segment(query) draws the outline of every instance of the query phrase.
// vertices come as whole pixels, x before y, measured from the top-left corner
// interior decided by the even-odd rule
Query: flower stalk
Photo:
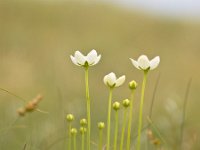
[[[98,150],[102,150],[103,148],[103,143],[102,145],[103,141],[103,130],[105,126],[104,122],[100,122],[98,123],[99,133],[99,139]]]
[[[73,137],[73,150],[76,150],[76,141],[77,129],[76,128],[72,128],[71,131],[71,133]]]
[[[130,105],[129,115],[128,126],[127,141],[126,150],[130,150],[130,144],[131,134],[132,120],[133,116],[132,118],[133,114],[133,106],[134,98],[135,90],[137,86],[137,84],[134,80],[129,83],[129,87],[131,90]]]
[[[124,135],[126,126],[126,119],[127,113],[127,109],[130,105],[130,100],[126,99],[122,101],[124,102],[122,103],[124,107],[123,123],[122,126],[121,138],[120,145],[120,150],[123,150],[124,139]]]
[[[71,122],[69,122],[69,126],[68,129],[69,133],[68,138],[69,138],[68,143],[68,149],[71,150]]]
[[[113,89],[111,86],[109,92],[108,108],[108,112],[107,125],[107,150],[110,150],[110,129],[111,115],[111,111],[112,97]]]
[[[130,102],[129,118],[128,122],[128,126],[127,141],[126,150],[130,150],[130,146],[131,132],[132,121],[133,107],[134,96],[135,90],[132,90]]]
[[[117,148],[117,144],[118,132],[118,111],[116,111],[115,114],[115,129],[114,142],[114,150],[118,149]]]
[[[88,68],[89,68],[86,64],[85,69],[85,79],[86,93],[87,108],[87,122],[88,120],[87,126],[88,124],[87,128],[88,132],[87,133],[87,150],[90,150],[90,132],[91,126],[91,122],[90,118],[91,120],[90,109],[90,103],[89,88],[89,73]]]
[[[84,132],[81,136],[81,144],[82,150],[84,150],[85,144],[84,146],[85,140],[85,135]]]
[[[99,130],[99,141],[98,150],[102,150],[103,148],[103,141],[102,143],[103,139],[102,141],[103,137],[103,130]]]
[[[113,102],[113,108],[115,111],[115,127],[114,140],[114,148],[112,149],[117,150],[117,146],[118,132],[118,121],[119,123],[118,118],[119,118],[118,111],[120,108],[120,103],[119,102],[115,102],[114,104]]]
[[[81,150],[84,150],[85,148],[85,138],[86,128],[82,126],[81,128],[80,126],[81,139]]]
[[[66,118],[68,122],[68,134],[69,132],[68,139],[69,137],[68,144],[68,150],[71,150],[71,134],[72,126],[71,128],[72,124],[73,119],[74,121],[74,116],[72,114],[68,114],[66,117]]]
[[[141,142],[141,134],[142,126],[143,112],[144,98],[145,93],[145,89],[146,85],[147,77],[148,70],[144,70],[143,80],[142,85],[141,97],[140,104],[139,115],[138,130],[137,145],[136,150],[140,150]]]

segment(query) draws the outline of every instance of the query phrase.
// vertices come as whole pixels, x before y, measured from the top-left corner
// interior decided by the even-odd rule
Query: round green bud
[[[74,120],[74,116],[71,114],[67,114],[66,118],[68,122],[69,121],[70,122]]]
[[[116,111],[120,109],[120,103],[118,102],[114,102],[113,105],[113,109]]]
[[[87,129],[84,127],[80,127],[80,133],[82,134],[86,133]]]
[[[98,123],[98,127],[101,131],[101,129],[105,128],[105,126],[104,122],[100,122]]]
[[[84,118],[80,120],[80,125],[82,126],[86,126],[87,124],[87,120]]]
[[[77,134],[77,129],[76,128],[72,128],[71,131],[72,136],[73,135]]]
[[[129,107],[130,105],[130,100],[129,99],[125,99],[125,101],[124,99],[122,103],[125,108]]]
[[[136,81],[132,80],[133,81],[129,82],[129,88],[132,90],[136,89],[138,84],[137,83]]]

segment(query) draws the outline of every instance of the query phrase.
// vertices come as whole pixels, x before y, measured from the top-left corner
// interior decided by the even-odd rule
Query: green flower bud
[[[138,84],[137,83],[136,81],[132,80],[133,81],[129,82],[129,88],[132,90],[136,89]]]
[[[118,102],[114,102],[113,105],[113,109],[116,111],[120,109],[120,103]]]
[[[80,125],[82,126],[86,126],[87,124],[87,120],[84,118],[80,120]]]
[[[71,132],[72,135],[76,135],[77,133],[77,129],[76,128],[72,128],[71,131]]]
[[[86,133],[87,129],[84,127],[80,127],[80,133],[82,134]]]
[[[122,103],[125,108],[129,107],[130,103],[130,100],[129,99],[125,99],[125,101],[124,99]]]
[[[68,114],[66,117],[67,121],[71,122],[72,121],[74,120],[74,116],[72,114]]]
[[[105,128],[105,126],[104,122],[100,122],[98,123],[98,127],[101,131],[101,129]]]

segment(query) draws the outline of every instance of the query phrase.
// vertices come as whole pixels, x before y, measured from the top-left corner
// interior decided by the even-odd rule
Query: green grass
[[[156,83],[157,75],[161,73],[159,84],[157,88],[153,110],[151,118],[158,128],[172,149],[179,145],[180,127],[177,118],[173,118],[174,114],[168,113],[165,109],[166,103],[171,99],[177,103],[177,109],[182,109],[185,94],[185,90],[188,79],[192,77],[193,81],[187,103],[186,120],[184,127],[184,136],[183,141],[187,143],[193,143],[193,136],[200,134],[199,123],[199,97],[200,81],[199,77],[200,73],[199,66],[200,46],[199,42],[200,36],[200,27],[198,23],[176,21],[142,15],[134,12],[100,4],[70,2],[48,3],[36,1],[4,1],[0,0],[0,87],[6,89],[27,100],[30,100],[40,93],[44,94],[44,98],[40,105],[40,109],[50,112],[46,114],[35,112],[23,118],[17,116],[16,110],[24,104],[16,99],[17,98],[2,91],[0,93],[0,149],[5,150],[21,150],[25,147],[26,150],[56,150],[67,149],[67,139],[63,138],[67,135],[67,124],[64,117],[68,113],[73,113],[76,117],[77,122],[73,125],[78,127],[79,119],[86,116],[85,102],[84,81],[84,70],[78,68],[72,64],[69,55],[74,53],[75,50],[82,50],[85,54],[93,48],[102,54],[102,59],[99,64],[89,70],[90,76],[91,112],[98,111],[98,118],[95,113],[91,113],[92,120],[91,137],[93,142],[98,144],[98,129],[95,125],[100,121],[106,122],[106,112],[103,106],[107,106],[107,89],[102,81],[105,74],[113,71],[120,75],[127,74],[126,86],[130,80],[135,79],[139,84],[139,89],[141,89],[141,72],[137,71],[131,64],[128,57],[136,58],[141,54],[146,54],[151,58],[158,54],[161,58],[161,63],[159,68],[149,74],[145,99],[144,114],[148,116],[151,103],[153,89]],[[121,100],[127,97],[130,93],[128,86],[114,90],[113,100]],[[138,108],[140,94],[136,95],[135,102],[136,100],[135,108]],[[194,142],[193,149],[198,150],[200,146],[198,142]],[[114,118],[112,118],[113,129],[110,133],[114,133]],[[138,114],[135,113],[133,121],[136,122]],[[137,125],[132,129],[136,133]],[[92,150],[98,147],[92,144]],[[80,136],[76,142],[81,142]],[[149,122],[145,119],[144,124]],[[151,144],[149,150],[153,149]]]

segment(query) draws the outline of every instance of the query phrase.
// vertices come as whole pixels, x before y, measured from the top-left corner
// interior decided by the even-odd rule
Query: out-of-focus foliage
[[[90,88],[92,104],[92,140],[97,143],[97,122],[102,121],[106,121],[106,111],[108,92],[102,80],[105,74],[113,71],[120,75],[127,74],[127,81],[125,86],[119,88],[114,91],[114,99],[119,100],[127,98],[130,94],[128,87],[128,82],[134,79],[139,83],[136,96],[135,113],[134,122],[137,118],[137,112],[142,74],[132,66],[129,58],[136,58],[141,54],[145,54],[152,58],[158,54],[161,58],[161,63],[158,69],[150,73],[147,85],[147,92],[145,98],[145,115],[147,116],[156,79],[159,73],[161,74],[154,106],[152,119],[161,130],[165,139],[172,148],[178,147],[180,125],[178,113],[181,113],[187,82],[192,76],[193,80],[187,106],[184,140],[187,146],[193,146],[193,149],[198,149],[199,147],[196,137],[200,132],[199,125],[199,106],[200,72],[199,68],[200,64],[200,24],[145,16],[131,11],[96,3],[73,2],[23,1],[4,1],[0,0],[0,87],[8,90],[28,100],[32,99],[39,93],[45,96],[39,107],[50,113],[46,114],[35,112],[24,117],[18,117],[16,110],[24,104],[18,99],[2,91],[0,93],[0,149],[5,150],[21,150],[26,144],[26,149],[37,150],[53,149],[56,150],[67,148],[67,140],[65,137],[67,132],[65,116],[68,113],[74,113],[76,120],[74,126],[78,127],[79,119],[87,116],[85,113],[84,70],[72,64],[69,57],[76,50],[82,50],[85,54],[94,48],[102,55],[102,59],[100,63],[90,69]],[[176,114],[178,118],[173,118]]]

